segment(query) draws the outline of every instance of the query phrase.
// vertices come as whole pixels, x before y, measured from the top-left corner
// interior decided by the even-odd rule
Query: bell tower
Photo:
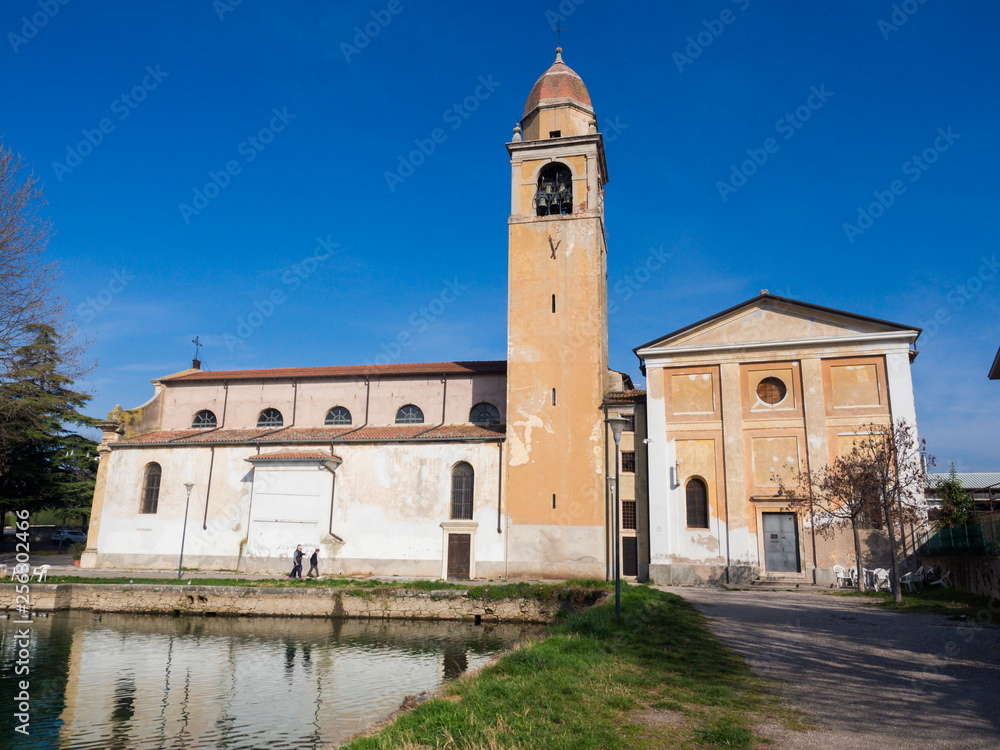
[[[508,563],[511,574],[542,577],[604,577],[606,568],[603,399],[608,383],[606,253],[603,204],[607,172],[603,143],[587,88],[580,77],[564,63],[558,47],[555,61],[534,85],[508,148],[511,164],[511,213],[509,219],[509,254],[506,495],[509,518]]]

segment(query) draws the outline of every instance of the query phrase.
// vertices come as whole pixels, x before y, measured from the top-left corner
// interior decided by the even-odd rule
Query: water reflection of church
[[[48,637],[69,642],[65,665],[48,663],[45,670],[59,670],[68,675],[59,737],[66,746],[112,748],[256,746],[274,748],[325,748],[396,710],[406,696],[434,690],[442,683],[484,663],[529,631],[519,626],[478,626],[453,623],[261,618],[172,618],[105,614],[99,624],[89,616],[56,616],[63,632]]]

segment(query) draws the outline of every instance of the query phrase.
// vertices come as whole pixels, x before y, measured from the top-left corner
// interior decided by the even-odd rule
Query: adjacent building
[[[649,436],[649,577],[660,583],[751,582],[760,576],[820,583],[833,582],[833,565],[852,565],[854,543],[849,533],[832,538],[816,533],[808,518],[778,494],[779,482],[797,486],[800,473],[818,469],[849,449],[866,424],[886,424],[902,419],[916,425],[910,366],[919,329],[775,296],[766,293],[636,348],[648,380],[647,429]]]

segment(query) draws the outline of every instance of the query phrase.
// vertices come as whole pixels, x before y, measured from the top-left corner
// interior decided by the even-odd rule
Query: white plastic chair
[[[847,570],[843,566],[835,565],[833,569],[835,573],[837,581],[837,585],[840,589],[844,587],[849,579],[849,575]]]
[[[848,575],[848,584],[852,587],[856,586],[858,581],[857,572],[857,567],[853,565],[849,568]]]
[[[944,573],[936,580],[931,581],[930,584],[931,586],[940,585],[946,588],[951,588],[952,586],[950,579],[951,573],[950,569]]]
[[[905,586],[908,593],[913,593],[917,582],[918,582],[917,575],[917,571],[912,571],[902,575],[900,578],[900,585]]]
[[[44,581],[51,566],[48,564],[46,564],[35,568],[32,575],[33,577],[37,576],[39,582]]]
[[[891,581],[889,571],[884,568],[876,568],[872,573],[874,582],[873,587],[877,592],[883,585],[890,593],[892,590]]]

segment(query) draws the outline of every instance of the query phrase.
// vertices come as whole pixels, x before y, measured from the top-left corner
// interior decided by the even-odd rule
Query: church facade
[[[603,140],[587,88],[557,51],[556,62],[536,81],[509,144],[510,174],[507,359],[495,362],[450,362],[207,372],[195,367],[155,380],[151,401],[131,410],[115,409],[101,425],[104,433],[84,567],[171,569],[182,563],[190,568],[287,573],[294,548],[319,549],[323,573],[394,575],[464,579],[610,577],[617,538],[622,575],[665,582],[748,580],[762,573],[814,578],[848,558],[843,545],[809,546],[805,521],[782,506],[762,476],[775,466],[816,466],[836,454],[841,436],[866,421],[914,417],[908,352],[920,331],[766,295],[638,348],[650,392],[634,388],[629,376],[609,369],[604,193],[608,175]],[[628,420],[617,451],[606,420],[615,415]],[[766,547],[774,523],[782,540],[779,552]],[[777,390],[755,401],[765,380]],[[690,487],[697,496],[697,513],[690,515]]]

